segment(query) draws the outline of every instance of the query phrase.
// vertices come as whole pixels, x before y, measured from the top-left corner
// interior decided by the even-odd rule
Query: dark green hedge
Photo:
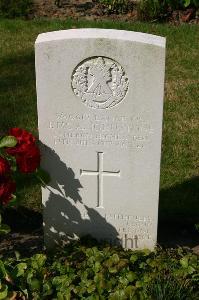
[[[31,12],[33,5],[32,0],[0,0],[0,16],[3,17],[9,18],[22,17],[26,17]]]
[[[199,6],[199,0],[140,0],[138,3],[138,17],[139,19],[148,21],[149,20],[159,19],[163,19],[167,17],[170,13],[171,14],[172,10],[185,10],[188,8],[192,8],[197,9]]]

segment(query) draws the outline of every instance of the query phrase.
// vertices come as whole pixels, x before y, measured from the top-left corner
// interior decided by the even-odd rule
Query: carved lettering
[[[49,129],[54,132],[54,145],[59,144],[84,147],[90,147],[98,145],[101,145],[107,148],[112,146],[122,148],[129,148],[141,151],[149,140],[153,132],[153,130],[148,122],[144,120],[141,116],[117,116],[109,117],[101,115],[101,116],[86,114],[69,114],[62,112],[56,114],[57,118],[49,122]]]

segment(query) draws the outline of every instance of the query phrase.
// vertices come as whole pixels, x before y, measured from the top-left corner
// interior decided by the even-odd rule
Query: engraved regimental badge
[[[84,104],[91,108],[98,109],[106,109],[111,108],[120,103],[124,98],[127,92],[128,88],[128,79],[123,68],[115,61],[109,58],[103,57],[94,57],[83,61],[76,67],[73,73],[72,78],[72,88],[76,96],[80,97]]]

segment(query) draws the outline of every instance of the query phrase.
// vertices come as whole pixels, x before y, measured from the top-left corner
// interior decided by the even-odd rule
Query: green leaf
[[[7,272],[5,268],[4,264],[2,260],[0,260],[0,278],[6,278],[7,276]]]
[[[124,290],[117,290],[117,291],[111,294],[110,295],[109,300],[117,300],[126,299],[125,293]]]
[[[108,269],[110,273],[117,273],[118,271],[116,267],[109,267],[109,269]]]
[[[1,224],[0,227],[0,235],[7,234],[10,232],[10,227],[6,224]]]
[[[32,278],[30,282],[29,283],[31,290],[35,290],[33,291],[37,290],[40,290],[41,286],[41,285],[40,281],[36,278]]]
[[[100,262],[96,261],[98,262],[95,262],[93,269],[95,273],[99,272],[99,271],[101,267],[101,266]]]
[[[15,253],[16,260],[18,261],[20,258],[20,253],[17,251],[13,252]]]
[[[184,0],[184,6],[187,7],[190,5],[191,1],[192,0]]]
[[[65,274],[65,275],[58,276],[54,277],[52,281],[52,285],[56,286],[56,288],[64,290],[68,289],[68,288],[70,285],[72,280]],[[84,287],[86,290],[86,283],[88,282],[84,281]]]
[[[199,232],[199,223],[194,225],[196,226],[195,227],[198,232]]]
[[[0,299],[5,299],[7,297],[8,293],[8,286],[6,285],[1,285],[0,294]]]
[[[16,195],[12,194],[12,198],[8,204],[7,207],[12,207],[17,205],[17,199]]]
[[[127,298],[128,299],[133,299],[131,300],[136,299],[134,300],[138,299],[134,297],[135,295],[136,289],[138,289],[134,286],[127,286],[129,287],[125,288],[125,295]]]
[[[32,261],[31,264],[33,268],[33,269],[37,270],[41,269],[44,265],[46,261],[47,258],[46,255],[42,254],[37,254],[33,256],[31,260]]]
[[[145,268],[147,264],[145,262],[141,262],[139,265],[139,268],[144,269],[145,269]]]
[[[31,281],[34,276],[34,272],[32,268],[29,268],[28,271],[27,278],[27,282],[30,286],[31,285]]]
[[[137,281],[135,285],[137,287],[135,288],[140,288],[144,286],[144,283],[140,280],[138,281]]]
[[[123,268],[127,266],[129,262],[128,259],[120,259],[119,263],[117,265],[118,270]]]
[[[136,254],[132,254],[130,258],[130,261],[133,263],[138,260],[138,256]]]
[[[180,264],[181,264],[183,268],[188,268],[188,258],[186,256],[181,259],[180,260]]]
[[[15,147],[18,141],[17,140],[14,136],[7,136],[3,137],[0,141],[0,148],[7,147]]]
[[[37,177],[44,187],[49,183],[51,179],[49,173],[44,170],[40,168],[36,170],[36,173]]]
[[[152,251],[146,248],[141,251],[141,252],[143,256],[149,256],[151,252]]]
[[[65,291],[67,292],[62,293],[64,292],[58,292],[57,295],[57,299],[60,300],[70,300],[71,299],[70,295],[70,291]]]
[[[50,282],[46,282],[43,286],[43,296],[48,296],[53,294],[53,291],[52,286]]]
[[[195,269],[191,266],[189,266],[187,270],[188,274],[193,274],[195,271]]]
[[[28,298],[29,293],[27,289],[21,287],[21,290],[26,297],[25,299],[29,299]],[[22,297],[22,299],[23,299],[23,298]]]
[[[125,277],[121,277],[120,276],[119,281],[122,285],[123,286],[127,286],[129,284],[129,280]]]
[[[118,255],[119,254],[114,253],[116,254],[113,254],[111,258],[110,258],[113,263],[116,264],[118,263],[120,259]]]
[[[92,284],[87,288],[87,291],[89,294],[94,292],[95,290],[95,286],[96,285]]]
[[[13,156],[7,155],[6,159],[8,160],[11,167],[11,169],[14,173],[17,169],[17,167],[16,158]]]
[[[127,278],[129,282],[132,282],[137,279],[137,276],[134,272],[130,271],[127,273]]]
[[[13,271],[13,273],[15,277],[19,277],[24,275],[25,271],[27,268],[27,264],[25,263],[18,263],[20,264],[16,265]]]

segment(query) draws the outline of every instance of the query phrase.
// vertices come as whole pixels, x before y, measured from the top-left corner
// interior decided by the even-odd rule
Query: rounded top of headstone
[[[88,28],[86,29],[73,29],[56,31],[39,34],[36,41],[36,44],[53,41],[53,40],[76,39],[85,39],[83,38],[91,39],[102,38],[116,40],[125,40],[137,42],[141,43],[150,44],[161,47],[165,48],[166,40],[166,38],[159,36],[154,35],[140,32],[128,31],[123,30],[107,29]]]

